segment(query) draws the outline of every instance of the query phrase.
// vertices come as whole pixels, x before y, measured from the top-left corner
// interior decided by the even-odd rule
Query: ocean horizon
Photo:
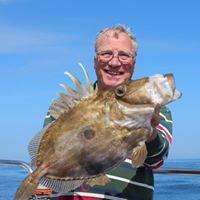
[[[186,175],[164,174],[155,174],[155,187],[154,200],[170,200],[168,199],[177,200],[200,200],[200,175]],[[0,200],[12,200],[16,191],[18,187],[22,181],[28,174],[25,169],[21,168],[17,166],[10,166],[0,165]],[[160,169],[187,169],[196,170],[200,169],[200,159],[168,159],[165,163]]]
[[[154,178],[155,182],[155,186],[154,190],[155,190],[154,200],[200,200],[200,175],[196,175],[168,174],[155,174]],[[159,169],[177,169],[200,170],[200,159],[170,159],[165,161],[165,164]]]

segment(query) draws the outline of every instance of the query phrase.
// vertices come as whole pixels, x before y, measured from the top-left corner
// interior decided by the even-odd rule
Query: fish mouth
[[[107,74],[111,75],[112,76],[119,76],[124,74],[124,72],[120,71],[115,71],[107,69],[103,69],[103,71]]]

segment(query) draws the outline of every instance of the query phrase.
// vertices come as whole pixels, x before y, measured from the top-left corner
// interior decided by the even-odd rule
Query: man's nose
[[[109,65],[115,67],[121,66],[121,62],[120,62],[118,57],[116,56],[115,56],[109,61]]]

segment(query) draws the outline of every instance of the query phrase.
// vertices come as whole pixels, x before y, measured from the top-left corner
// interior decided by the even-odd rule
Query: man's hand
[[[159,114],[160,110],[160,106],[161,105],[157,104],[154,111],[151,121],[151,124],[154,129],[159,123],[160,115]]]
[[[147,144],[148,143],[154,140],[157,136],[157,132],[156,127],[159,123],[160,116],[159,114],[160,110],[160,106],[161,105],[157,104],[154,111],[151,121],[151,125],[153,129],[153,132],[149,139],[147,140]]]

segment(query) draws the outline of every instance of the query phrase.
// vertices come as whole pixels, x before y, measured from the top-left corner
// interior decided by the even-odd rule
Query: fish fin
[[[60,84],[60,86],[64,88],[66,92],[67,93],[69,93],[67,94],[75,99],[80,100],[82,95],[78,92],[79,91],[74,90],[68,86],[63,84]]]
[[[82,184],[83,184],[84,180],[69,180],[59,179],[53,178],[53,179],[48,177],[44,177],[40,180],[40,184],[55,191],[59,193],[64,193],[68,192],[77,188]]]
[[[75,86],[77,91],[82,94],[83,94],[87,91],[86,90],[82,84],[74,75],[67,71],[63,72],[71,79]]]
[[[62,84],[59,85],[65,89],[67,93],[66,94],[62,93],[59,94],[60,97],[58,99],[54,100],[49,109],[49,111],[50,115],[54,117],[56,119],[62,114],[65,112],[67,112],[72,109],[75,105],[84,99],[88,98],[89,97],[93,94],[95,94],[93,87],[93,86],[91,83],[88,73],[81,63],[79,63],[79,64],[83,71],[86,78],[87,85],[86,89],[83,85],[75,76],[68,72],[63,72],[70,78],[71,78],[76,88],[76,90],[71,89],[69,86]]]
[[[50,123],[44,127],[39,133],[35,135],[29,143],[28,147],[28,151],[31,158],[31,164],[32,166],[36,166],[36,164],[38,153],[40,142],[42,138],[43,135],[52,123]]]
[[[39,185],[39,180],[46,174],[46,170],[36,169],[38,170],[36,170],[28,176],[26,178],[22,183],[18,189],[15,195],[14,200],[28,200],[36,189],[37,189],[38,183]]]
[[[133,167],[137,167],[142,166],[147,156],[147,151],[145,142],[140,142],[139,145],[134,148],[131,155],[132,163]]]
[[[59,98],[54,100],[49,109],[49,111],[50,115],[56,119],[62,114],[65,112],[67,112],[71,109],[80,101],[81,101],[81,96],[78,100],[77,97],[72,96],[67,94],[61,93],[58,95],[60,96]]]
[[[100,185],[103,186],[110,182],[111,181],[106,175],[102,175],[94,178],[92,178],[87,181],[87,184],[91,186],[92,187],[96,185]]]
[[[91,82],[89,75],[87,71],[81,63],[78,63],[79,65],[82,69],[85,75],[87,84],[87,89],[89,93],[92,93],[94,91],[93,84]]]

